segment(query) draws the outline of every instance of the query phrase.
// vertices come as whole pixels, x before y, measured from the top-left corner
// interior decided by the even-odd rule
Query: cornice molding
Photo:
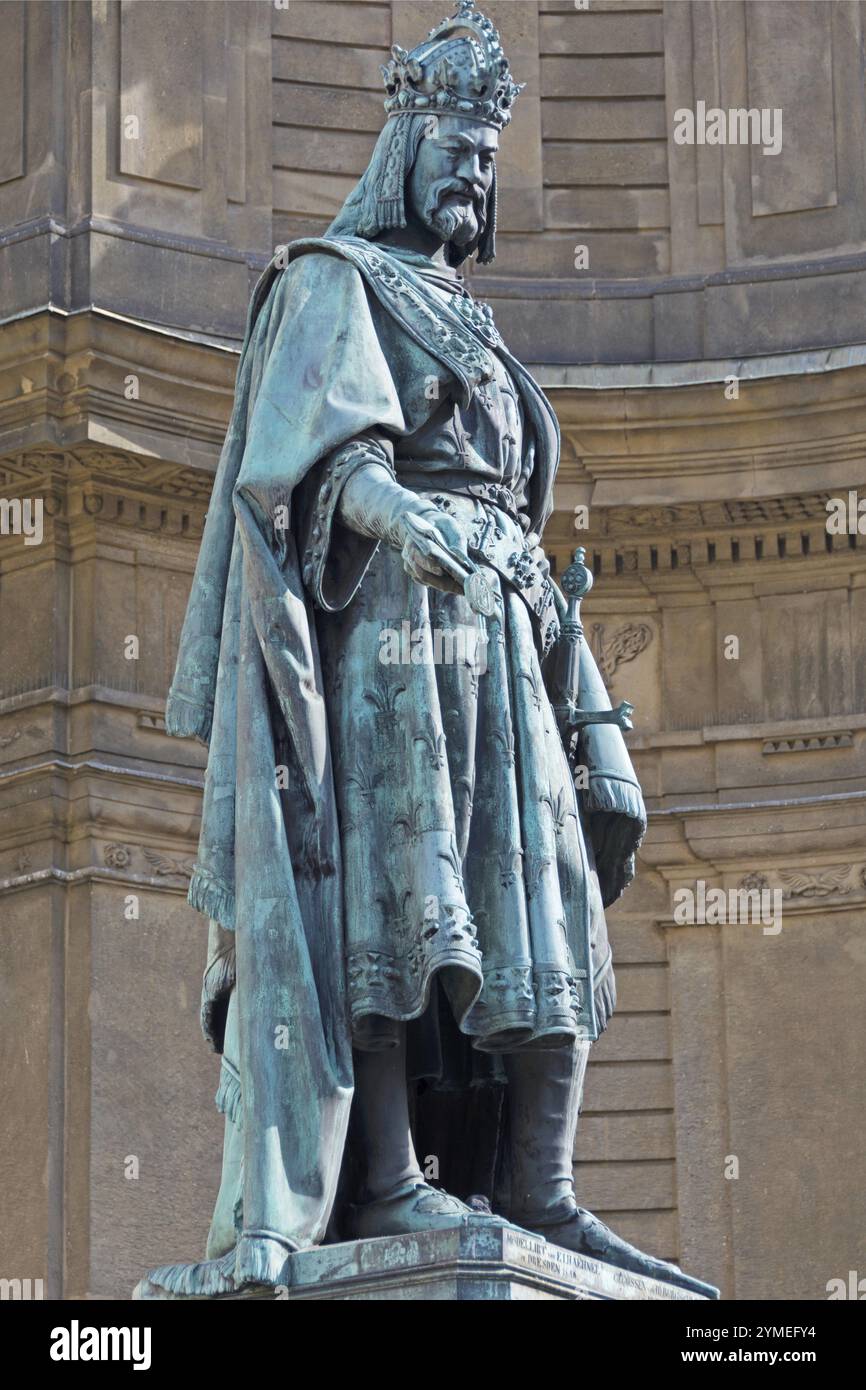
[[[610,581],[638,583],[645,594],[692,590],[698,596],[716,589],[746,586],[757,592],[765,583],[800,588],[804,566],[809,568],[811,585],[820,584],[819,575],[826,570],[828,580],[838,586],[840,568],[859,574],[866,571],[866,535],[828,533],[826,502],[832,497],[844,499],[856,486],[845,485],[831,492],[797,494],[761,502],[695,504],[678,507],[591,507],[589,528],[574,530],[574,514],[559,506],[545,529],[545,545],[560,570],[567,564],[576,545],[584,546],[595,577],[606,581],[593,600],[597,613],[618,602]],[[859,492],[866,499],[866,487]]]
[[[0,334],[0,453],[7,455],[30,449],[96,447],[149,456],[212,475],[217,463],[232,407],[237,358],[219,347],[151,330],[131,321],[89,311],[68,316],[49,311],[4,325]]]
[[[808,493],[866,480],[866,363],[858,362],[833,369],[738,379],[736,398],[727,399],[724,382],[686,383],[666,386],[564,387],[553,394],[563,436],[562,460],[557,481],[560,490],[575,489],[574,499],[601,508],[620,506],[680,506],[695,502],[766,499]]]
[[[72,533],[83,525],[103,524],[196,541],[200,538],[212,487],[211,475],[193,467],[125,450],[83,445],[72,449],[35,449],[0,456],[0,495],[6,498],[42,498],[46,520],[43,544],[51,544],[57,523],[67,523]],[[10,567],[38,559],[43,546],[27,547],[23,543],[3,557]]]

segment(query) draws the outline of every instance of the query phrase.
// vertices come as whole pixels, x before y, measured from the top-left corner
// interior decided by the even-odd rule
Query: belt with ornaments
[[[549,577],[549,564],[537,536],[532,532],[525,534],[510,491],[497,485],[465,485],[458,490],[452,487],[439,492],[424,489],[424,495],[445,512],[459,515],[465,511],[469,534],[468,552],[471,559],[490,566],[520,594],[532,615],[543,660],[559,636],[560,625],[555,603],[553,585]]]

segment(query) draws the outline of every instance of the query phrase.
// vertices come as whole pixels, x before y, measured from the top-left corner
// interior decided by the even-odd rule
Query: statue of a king
[[[471,296],[457,270],[471,255],[487,264],[495,255],[497,146],[518,92],[492,22],[467,1],[411,53],[395,46],[384,73],[387,119],[365,173],[325,235],[280,247],[252,299],[230,426],[219,463],[167,709],[169,732],[208,743],[200,847],[188,898],[211,922],[202,1009],[204,1034],[222,1058],[217,1103],[225,1122],[222,1176],[204,1261],[152,1271],[139,1296],[227,1296],[291,1282],[292,1254],[323,1242],[417,1232],[478,1219],[515,1224],[565,1248],[696,1289],[704,1286],[623,1241],[576,1201],[572,1161],[588,1049],[611,1019],[616,995],[604,910],[628,886],[647,819],[621,732],[628,715],[615,711],[541,547],[559,455],[558,421],[543,393],[501,340],[489,309]],[[569,568],[574,593],[591,579],[579,563]]]

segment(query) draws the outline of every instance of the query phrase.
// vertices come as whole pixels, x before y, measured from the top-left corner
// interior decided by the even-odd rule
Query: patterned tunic
[[[544,633],[520,583],[519,563],[512,579],[487,564],[484,575],[502,599],[496,617],[478,617],[463,596],[443,593],[409,579],[398,553],[382,543],[348,607],[317,616],[342,842],[348,984],[354,1043],[367,1049],[391,1045],[396,1021],[421,1018],[440,983],[459,1029],[482,1052],[502,1052],[528,1045],[559,1046],[591,1034],[591,955],[603,914],[591,849],[542,673]],[[422,430],[392,439],[396,479],[460,519],[472,537],[495,536],[497,554],[521,557],[538,539],[526,536],[525,491],[532,465],[517,392],[503,363],[495,357],[495,378],[476,391],[467,410],[446,399]],[[318,527],[335,540],[346,452],[336,456],[320,491]]]

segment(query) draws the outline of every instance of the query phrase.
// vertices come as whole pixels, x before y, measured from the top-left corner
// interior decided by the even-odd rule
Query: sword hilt
[[[630,717],[634,710],[634,706],[627,701],[622,701],[615,709],[595,711],[583,710],[570,702],[566,713],[566,721],[572,728],[579,729],[590,724],[615,724],[623,731],[631,730],[633,726]]]
[[[580,644],[585,639],[581,620],[580,605],[593,586],[593,576],[585,563],[586,550],[579,546],[574,552],[573,559],[562,575],[561,587],[568,600],[566,614],[561,624],[560,653],[556,674],[555,685],[559,698],[553,705],[561,731],[577,731],[591,724],[613,724],[623,731],[632,730],[631,715],[635,707],[627,701],[622,701],[616,709],[586,710],[577,704],[580,682]]]

